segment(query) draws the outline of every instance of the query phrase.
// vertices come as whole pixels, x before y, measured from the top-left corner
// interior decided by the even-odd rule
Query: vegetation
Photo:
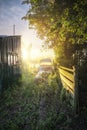
[[[56,56],[57,61],[61,63],[62,64],[71,66],[72,64],[72,55],[78,47],[76,45],[87,43],[87,23],[86,25],[87,18],[86,13],[87,1],[85,0],[81,1],[77,0],[24,0],[23,4],[24,3],[30,4],[29,5],[29,10],[24,18],[25,20],[26,18],[29,22],[29,27],[32,28],[36,29],[37,33],[39,37],[45,40],[45,45],[49,47],[54,49]],[[64,60],[61,60],[62,59]]]
[[[62,94],[64,93],[60,94],[61,92],[62,86],[58,86],[57,82],[56,81],[57,76],[56,74],[52,74],[47,78],[44,74],[44,78],[46,78],[46,80],[40,84],[36,85],[34,81],[33,75],[31,73],[27,73],[23,71],[23,73],[21,81],[22,86],[18,86],[15,84],[13,88],[9,88],[3,92],[0,96],[0,130],[42,130],[46,129],[47,130],[57,130],[57,129],[61,130],[67,128],[67,129],[70,127],[71,121],[73,115],[73,111],[71,105],[67,104],[65,100],[66,99],[63,100],[59,100],[64,98],[61,98],[65,96]],[[58,78],[59,82],[61,81]],[[66,110],[65,108],[66,105]],[[66,114],[67,111],[67,116]]]

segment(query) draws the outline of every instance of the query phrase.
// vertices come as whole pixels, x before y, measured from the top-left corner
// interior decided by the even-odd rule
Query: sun
[[[36,60],[40,58],[41,54],[40,50],[38,49],[31,49],[30,56],[31,60]]]
[[[25,47],[22,47],[22,60],[24,61],[33,60],[37,60],[41,57],[41,53],[39,49],[33,49],[29,50]]]

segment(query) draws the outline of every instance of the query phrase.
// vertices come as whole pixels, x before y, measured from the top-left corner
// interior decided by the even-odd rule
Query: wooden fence
[[[20,78],[21,73],[20,69],[21,59],[21,36],[19,35],[15,36],[0,36],[0,90],[1,90],[9,86],[10,85],[11,87],[11,82],[13,85],[13,81],[15,81],[19,76]]]
[[[78,112],[79,107],[78,103],[79,105],[78,96],[78,71],[76,67],[73,67],[72,69],[61,66],[59,68],[59,72],[62,84],[63,84],[63,88],[64,87],[70,92],[72,97],[73,97],[74,105],[77,112]]]

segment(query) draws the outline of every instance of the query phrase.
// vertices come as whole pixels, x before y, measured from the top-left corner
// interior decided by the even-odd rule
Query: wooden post
[[[75,66],[73,66],[74,76],[74,99],[75,113],[78,114],[79,112],[79,96],[78,89],[79,89],[78,86],[79,88],[78,83],[78,69],[77,65]]]

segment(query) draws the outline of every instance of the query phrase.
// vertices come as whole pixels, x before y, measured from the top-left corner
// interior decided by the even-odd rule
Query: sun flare
[[[27,60],[28,55],[26,49],[24,49],[26,48],[22,49],[22,58],[23,60]]]
[[[47,51],[43,48],[42,48],[41,44],[42,46],[42,41],[36,37],[36,33],[33,31],[32,30],[31,35],[29,32],[25,31],[24,30],[22,37],[22,59],[25,63],[26,65],[26,62],[30,62],[29,63],[33,61],[37,61],[37,63],[40,59],[47,58],[52,58],[50,59],[54,58],[54,54],[53,50],[49,49]]]
[[[36,49],[32,49],[30,53],[30,57],[32,60],[36,60],[36,59],[40,58],[41,53],[40,50]]]
[[[28,48],[24,47],[22,47],[22,59],[25,61],[29,61],[36,60],[34,61],[38,60],[37,61],[44,58],[48,58],[48,57],[52,59],[54,58],[54,54],[53,51],[41,52],[40,49],[37,49],[33,48],[29,50]]]

